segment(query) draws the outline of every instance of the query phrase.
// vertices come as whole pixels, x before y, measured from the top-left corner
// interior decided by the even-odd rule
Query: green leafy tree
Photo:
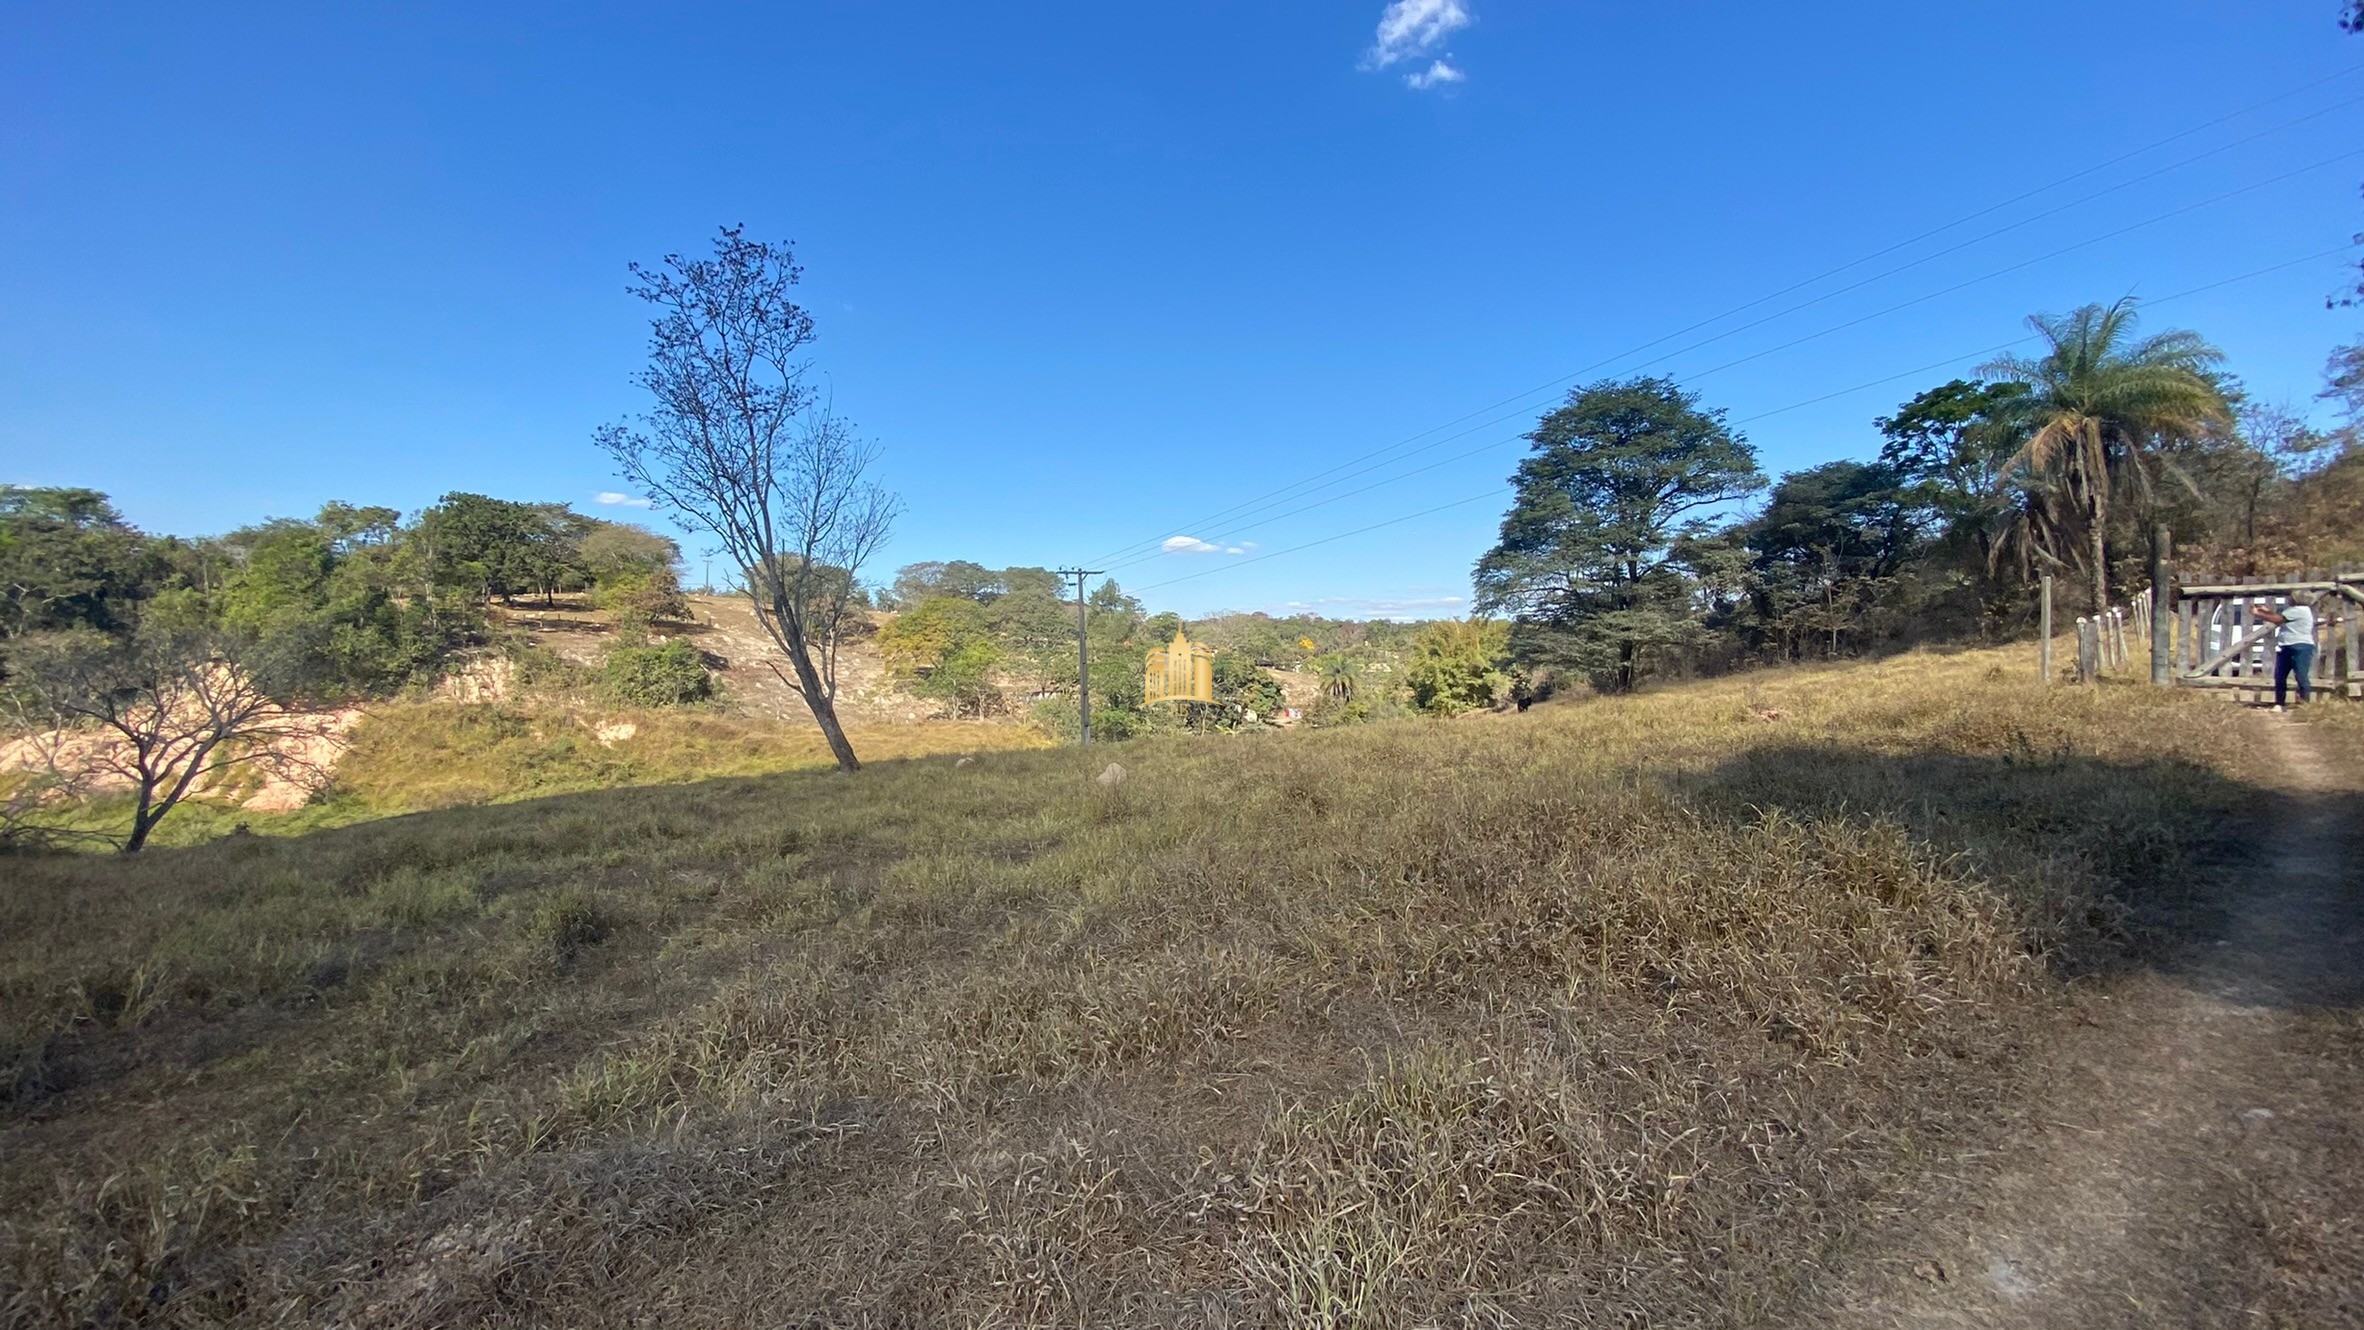
[[[574,559],[592,587],[599,605],[639,622],[678,621],[689,618],[689,604],[677,571],[681,551],[675,541],[638,526],[586,518],[587,528],[574,545]]]
[[[1006,596],[1030,593],[1058,598],[1063,594],[1064,582],[1054,571],[1036,566],[1012,566],[1002,570],[996,576],[1001,595]]]
[[[899,569],[892,587],[892,593],[898,604],[912,605],[933,597],[958,597],[984,603],[1004,593],[1005,587],[1000,575],[970,560],[916,562]]]
[[[1212,662],[1212,680],[1215,703],[1215,724],[1221,728],[1233,728],[1249,722],[1251,716],[1260,719],[1269,718],[1286,706],[1286,695],[1277,679],[1247,656],[1235,651],[1218,651]]]
[[[1171,621],[1177,628],[1180,621],[1147,617],[1141,603],[1111,579],[1094,588],[1088,598],[1093,719],[1095,735],[1118,739],[1154,726],[1155,718],[1144,711],[1144,668],[1148,651],[1170,640],[1173,629],[1167,628],[1161,637],[1156,630]]]
[[[1965,534],[1983,555],[1991,551],[1994,526],[2011,507],[2006,485],[2008,463],[2019,447],[2012,416],[2014,403],[2028,393],[2026,385],[2015,382],[1982,383],[1956,379],[1916,395],[1893,414],[1874,421],[1883,438],[1879,464],[1895,472],[1928,522]]]
[[[1145,616],[1141,603],[1111,580],[1094,588],[1087,599],[1092,728],[1095,739],[1123,739],[1175,724],[1170,708],[1145,708],[1142,671],[1149,648],[1165,645],[1182,621],[1174,615]],[[1043,700],[1034,708],[1035,721],[1053,734],[1072,740],[1079,732],[1074,686],[1076,607],[1071,599],[1064,603],[1066,633],[1052,677],[1061,695]]]
[[[283,519],[231,533],[221,542],[232,558],[212,607],[226,629],[306,653],[309,675],[324,694],[381,694],[430,671],[449,650],[468,638],[469,619],[439,612],[431,595],[402,595],[403,571],[393,511],[331,503],[311,522]]]
[[[439,584],[466,588],[481,599],[509,600],[522,593],[541,592],[547,596],[563,586],[576,568],[574,544],[584,533],[587,520],[558,505],[538,505],[455,491],[421,515],[416,534],[430,562],[432,574]]]
[[[2364,430],[2364,341],[2334,350],[2327,362],[2325,370],[2326,387],[2319,396],[2340,406],[2345,418],[2344,433],[2351,442]]]
[[[1810,634],[1820,638],[1833,655],[1849,635],[1860,637],[1883,626],[1898,576],[1921,547],[1922,532],[1914,494],[1899,472],[1886,465],[1843,460],[1783,476],[1773,489],[1765,512],[1743,528],[1743,540],[1752,557],[1758,617],[1780,635],[1791,655]]]
[[[390,549],[402,536],[400,511],[391,507],[354,505],[341,501],[331,501],[325,504],[313,523],[328,540],[334,553],[340,557]]]
[[[610,575],[596,583],[596,596],[598,605],[639,622],[682,621],[690,616],[689,602],[672,567],[661,567],[647,572]]]
[[[999,709],[1003,697],[993,678],[1002,662],[1002,652],[992,641],[978,636],[948,650],[936,660],[919,687],[922,694],[949,703],[955,717],[984,717]]]
[[[111,632],[130,628],[139,600],[154,591],[167,569],[152,541],[125,522],[101,492],[76,488],[30,488],[0,484],[0,640],[30,632],[86,627]]]
[[[1448,716],[1493,706],[1508,697],[1512,681],[1508,674],[1510,638],[1509,625],[1498,620],[1440,620],[1425,624],[1413,639],[1406,679],[1414,705],[1425,713]]]
[[[1672,380],[1646,377],[1579,387],[1529,434],[1533,450],[1514,475],[1516,498],[1502,525],[1499,543],[1476,566],[1478,612],[1513,615],[1521,630],[1514,638],[1518,655],[1531,665],[1582,670],[1604,689],[1631,690],[1658,653],[1696,640],[1700,615],[1686,567],[1684,540],[1708,532],[1708,512],[1757,492],[1763,484],[1752,449],[1726,427],[1721,411],[1705,410]]]
[[[329,534],[313,524],[287,519],[233,533],[228,543],[241,551],[240,562],[221,595],[222,614],[234,625],[251,633],[292,627],[316,615],[325,606],[329,579],[338,564]]]
[[[2003,417],[2015,429],[2018,446],[2005,465],[2029,495],[2012,527],[2015,546],[2028,558],[2083,566],[2093,613],[2107,612],[2109,584],[2107,545],[2114,505],[2123,494],[2147,494],[2154,484],[2157,457],[2167,439],[2196,437],[2229,421],[2228,405],[2214,372],[2223,354],[2191,331],[2175,330],[2140,339],[2136,335],[2135,303],[2130,297],[2108,306],[2087,305],[2066,316],[2033,315],[2028,322],[2048,345],[2042,356],[2004,356],[1981,369],[1988,378],[2025,384],[2027,390],[2006,402]]]
[[[1021,662],[1036,676],[1038,683],[1046,684],[1073,673],[1075,618],[1072,607],[1059,599],[1054,588],[1027,582],[1014,587],[984,607],[991,635],[1011,660]]]
[[[877,645],[888,667],[907,681],[920,679],[948,656],[974,643],[990,640],[991,631],[985,609],[975,601],[959,596],[932,596],[897,614],[877,635]]]
[[[585,518],[583,533],[575,540],[572,556],[580,571],[601,587],[616,579],[646,577],[661,571],[672,572],[681,559],[680,547],[674,540],[636,525]]]

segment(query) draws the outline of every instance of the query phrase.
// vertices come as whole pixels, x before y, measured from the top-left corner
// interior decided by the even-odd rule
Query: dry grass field
[[[2131,686],[2039,691],[2028,649],[1785,672],[1456,722],[877,762],[856,776],[806,772],[600,790],[111,858],[0,862],[0,1324],[47,1325],[1749,1325],[1779,1316],[1910,1201],[1920,1171],[1994,1128],[1998,1088],[2055,1026],[2078,982],[2170,957],[2261,801],[2236,711]]]

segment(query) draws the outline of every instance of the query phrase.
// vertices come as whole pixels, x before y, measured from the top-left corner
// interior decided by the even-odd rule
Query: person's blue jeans
[[[2311,700],[2311,674],[2317,649],[2314,644],[2280,646],[2277,652],[2275,667],[2275,701],[2277,706],[2286,705],[2288,684],[2292,674],[2296,675],[2301,703]]]

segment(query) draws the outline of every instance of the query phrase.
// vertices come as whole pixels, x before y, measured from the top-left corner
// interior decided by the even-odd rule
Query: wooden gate
[[[2274,676],[2276,626],[2254,616],[2256,607],[2278,608],[2297,600],[2315,607],[2317,652],[2310,680],[2317,691],[2364,698],[2364,569],[2333,573],[2308,573],[2279,578],[2215,578],[2195,575],[2179,583],[2171,610],[2173,674],[2175,685],[2270,692]]]

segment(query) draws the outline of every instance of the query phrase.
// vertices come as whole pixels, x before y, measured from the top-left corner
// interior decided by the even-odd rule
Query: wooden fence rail
[[[2276,625],[2256,617],[2258,607],[2277,608],[2302,600],[2316,610],[2315,640],[2318,647],[2310,678],[2316,691],[2364,698],[2364,570],[2333,572],[2309,572],[2282,578],[2189,577],[2176,585],[2169,642],[2175,685],[2255,691],[2272,689]]]

